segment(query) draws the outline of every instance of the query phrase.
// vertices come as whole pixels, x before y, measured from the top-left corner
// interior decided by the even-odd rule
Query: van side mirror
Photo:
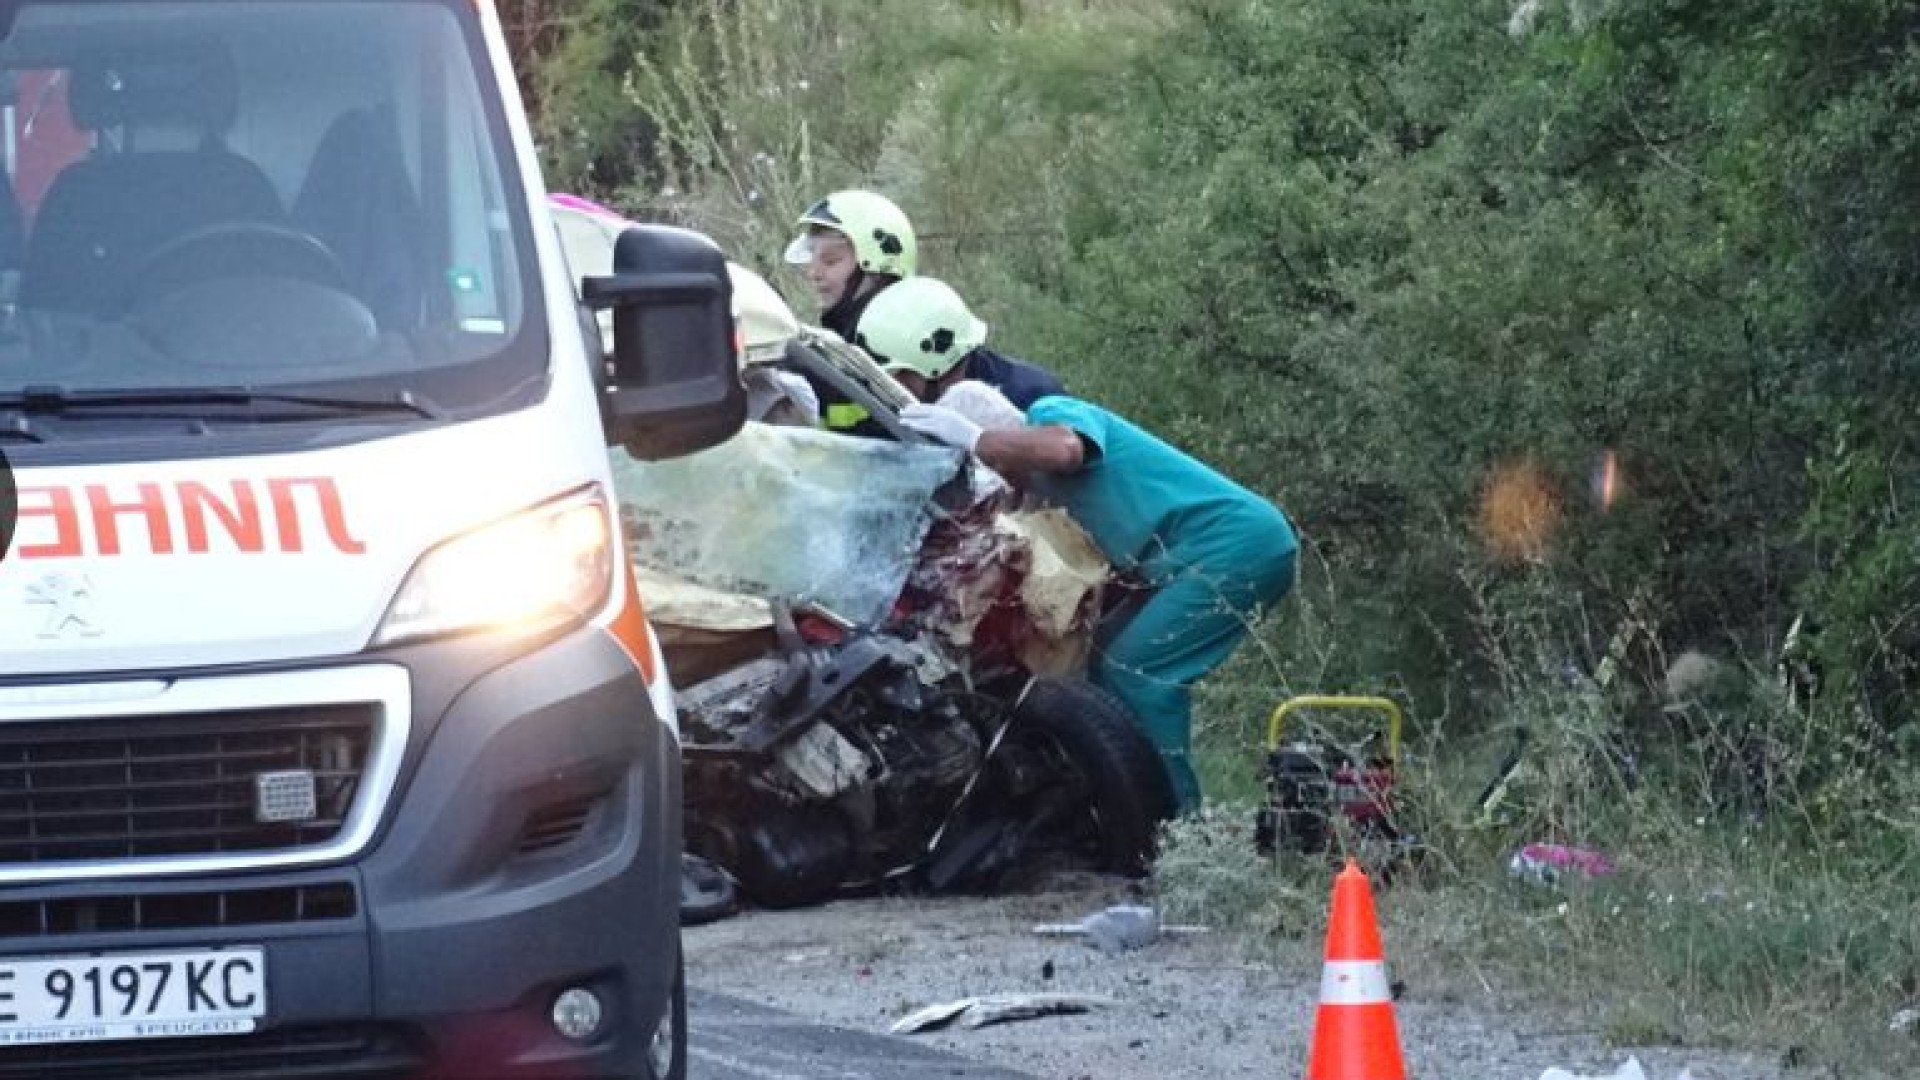
[[[590,307],[612,309],[614,346],[611,380],[603,396],[603,420],[609,445],[621,445],[642,461],[680,456],[724,442],[740,430],[747,416],[746,390],[740,376],[732,311],[731,282],[723,252],[709,238],[688,229],[641,223],[624,229],[615,243],[612,275],[583,278],[582,297]]]

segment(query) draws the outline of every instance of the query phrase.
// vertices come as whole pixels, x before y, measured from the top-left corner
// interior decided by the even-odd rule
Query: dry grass
[[[1776,791],[1760,811],[1725,812],[1705,796],[1704,761],[1670,750],[1671,759],[1641,762],[1630,783],[1599,724],[1603,705],[1554,688],[1523,704],[1536,737],[1498,812],[1482,816],[1474,805],[1501,750],[1498,736],[1412,747],[1403,820],[1425,843],[1410,867],[1379,888],[1380,911],[1396,970],[1417,985],[1531,1003],[1544,1011],[1583,1018],[1619,1047],[1679,1046],[1741,1049],[1848,1077],[1920,1075],[1920,1039],[1888,1031],[1891,1017],[1920,997],[1920,910],[1907,825],[1884,819],[1869,841],[1841,829],[1809,830],[1818,813]],[[1256,802],[1240,798],[1171,829],[1156,882],[1162,903],[1179,917],[1223,926],[1255,943],[1322,933],[1330,865],[1291,854],[1268,860],[1253,853],[1251,828]],[[1564,877],[1552,886],[1514,877],[1507,865],[1512,852],[1530,840],[1549,840],[1603,849],[1617,869],[1603,878]]]

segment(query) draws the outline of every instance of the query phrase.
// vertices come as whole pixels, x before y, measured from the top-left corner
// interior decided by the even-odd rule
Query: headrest
[[[187,126],[206,134],[223,133],[234,121],[238,108],[237,77],[229,53],[212,42],[174,42],[91,53],[74,62],[68,104],[75,124],[93,131],[122,126]]]

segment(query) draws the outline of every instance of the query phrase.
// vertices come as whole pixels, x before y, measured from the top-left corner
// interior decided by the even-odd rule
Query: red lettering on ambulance
[[[142,482],[137,485],[139,496],[137,501],[116,503],[103,485],[88,485],[86,489],[95,535],[97,553],[104,556],[120,554],[121,548],[118,519],[123,514],[136,514],[144,517],[149,538],[149,550],[154,554],[168,554],[174,550],[167,505],[161,486],[153,482]]]
[[[270,550],[263,502],[271,505],[277,551],[296,555],[307,549],[307,536],[323,533],[333,549],[344,555],[365,555],[367,544],[353,535],[339,490],[331,477],[267,479],[264,500],[259,480],[239,479],[215,483],[187,480],[169,482],[142,481],[127,488],[97,484],[72,487],[21,485],[18,490],[17,556],[23,559],[118,555],[143,550],[136,538],[122,536],[129,517],[145,524],[145,552],[158,555],[175,554],[178,543],[174,528],[177,513],[187,553],[207,554],[226,549],[252,555]]]
[[[72,557],[82,554],[82,534],[74,497],[71,491],[62,487],[19,486],[18,491],[18,533],[23,542],[16,549],[21,559]],[[49,542],[26,543],[25,539],[32,531],[32,519],[48,519],[52,521],[55,540]]]
[[[207,515],[209,509],[242,553],[259,553],[265,550],[263,519],[254,489],[247,480],[231,481],[232,501],[225,502],[208,486],[196,481],[182,481],[175,486],[181,507],[187,551],[203,554],[211,551]]]
[[[345,554],[364,554],[366,549],[365,543],[351,536],[337,488],[331,478],[270,479],[267,483],[273,507],[280,550],[294,554],[303,550],[304,540],[301,530],[298,504],[294,496],[295,488],[303,486],[316,495],[327,536],[337,550]]]

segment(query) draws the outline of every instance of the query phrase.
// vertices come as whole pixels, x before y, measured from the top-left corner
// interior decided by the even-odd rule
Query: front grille
[[[357,704],[54,722],[34,721],[0,724],[0,864],[247,852],[305,847],[330,841],[339,833],[359,789],[375,727],[378,706]],[[315,779],[315,815],[302,821],[256,821],[256,775],[282,770],[309,770]]]
[[[0,901],[0,938],[44,937],[64,935],[186,929],[191,930],[351,919],[358,913],[357,892],[349,881],[264,888]]]
[[[267,1031],[250,1035],[0,1048],[0,1080],[213,1080],[242,1077],[257,1080],[327,1077],[336,1080],[385,1080],[418,1075],[426,1060],[413,1043],[391,1028],[362,1026]]]

